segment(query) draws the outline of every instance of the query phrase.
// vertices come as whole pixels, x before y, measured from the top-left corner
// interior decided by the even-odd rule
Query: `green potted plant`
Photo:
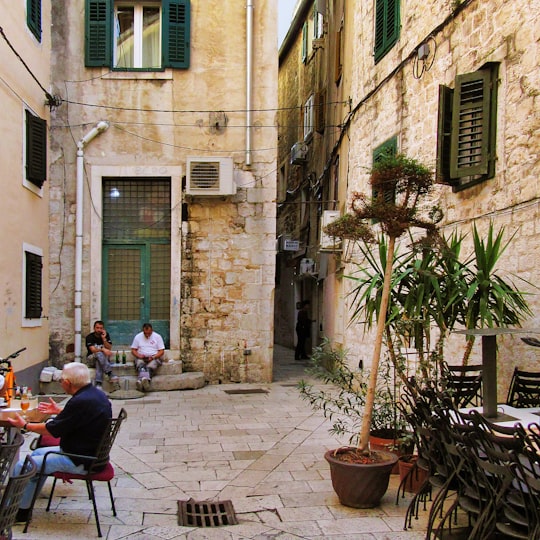
[[[436,232],[436,220],[441,217],[439,212],[433,211],[425,218],[420,216],[419,209],[425,196],[429,194],[433,184],[433,174],[426,166],[401,154],[394,156],[384,153],[373,167],[370,174],[372,193],[370,197],[360,193],[353,193],[350,213],[332,223],[324,231],[331,236],[351,240],[369,245],[375,242],[374,226],[379,227],[385,238],[385,256],[382,286],[374,302],[365,302],[362,296],[355,306],[357,314],[372,309],[377,321],[371,364],[369,368],[369,377],[362,392],[365,396],[361,413],[354,420],[358,420],[357,446],[328,452],[325,456],[330,465],[332,482],[341,502],[349,506],[362,507],[376,506],[386,491],[390,474],[398,457],[388,452],[370,450],[369,438],[377,419],[376,397],[380,389],[379,380],[383,342],[387,330],[396,239],[414,227],[421,229],[433,237]],[[346,399],[340,403],[340,412],[346,415],[352,411]],[[311,404],[325,410],[329,402],[324,398]],[[344,462],[352,462],[356,471],[349,470],[341,471]],[[340,486],[341,493],[336,490],[338,469],[341,478],[346,486]],[[337,374],[346,378],[350,376],[345,369],[339,369]],[[352,495],[363,494],[362,500],[355,500]]]

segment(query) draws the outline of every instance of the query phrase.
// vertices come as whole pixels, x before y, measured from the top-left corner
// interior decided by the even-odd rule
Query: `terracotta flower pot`
[[[414,455],[407,455],[399,458],[398,464],[400,479],[400,483],[405,491],[412,493],[417,493],[418,491],[424,483],[428,476],[428,471],[424,469],[415,466],[418,456]]]
[[[373,450],[390,452],[395,454],[399,458],[404,454],[400,449],[400,440],[392,437],[388,437],[371,434],[369,439],[370,449]],[[392,474],[398,474],[399,472],[398,464],[396,463],[392,470]],[[409,453],[412,449],[408,451]]]
[[[371,508],[377,506],[387,490],[391,471],[398,459],[395,454],[383,451],[373,452],[379,458],[379,462],[357,463],[343,460],[343,455],[350,451],[349,447],[327,451],[324,456],[330,467],[332,485],[342,505],[357,508]]]

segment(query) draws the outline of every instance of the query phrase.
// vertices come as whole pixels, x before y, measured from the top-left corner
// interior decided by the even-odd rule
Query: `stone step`
[[[204,373],[200,372],[182,372],[182,361],[177,360],[173,361],[171,360],[162,364],[156,374],[152,379],[151,384],[150,391],[163,391],[196,389],[204,387],[206,383]],[[119,377],[119,385],[121,390],[135,390],[137,378],[133,362],[129,362],[125,364],[112,364],[113,374]],[[58,381],[52,381],[50,382],[40,382],[40,392],[47,394],[63,394],[63,389]],[[103,384],[103,389],[107,392],[113,392],[116,387],[104,379]],[[94,380],[95,374],[95,369],[90,367],[91,378]]]

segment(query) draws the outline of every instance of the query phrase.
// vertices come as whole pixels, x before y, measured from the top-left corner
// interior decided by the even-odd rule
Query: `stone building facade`
[[[12,363],[20,385],[33,385],[41,363],[46,361],[48,356],[49,310],[48,284],[49,280],[48,218],[49,202],[48,148],[50,139],[50,110],[55,107],[55,99],[52,95],[49,72],[51,35],[50,2],[46,0],[19,2],[1,0],[0,7],[2,16],[0,42],[0,96],[2,100],[2,141],[0,145],[0,172],[2,191],[0,210],[3,217],[0,244],[0,267],[1,293],[0,326],[2,330],[2,342],[0,356],[4,358],[20,349],[27,349]]]
[[[368,175],[376,151],[387,145],[432,167],[442,181],[433,199],[445,211],[441,229],[448,234],[455,230],[469,234],[464,243],[463,254],[471,253],[471,228],[473,224],[484,234],[492,221],[496,230],[505,226],[505,237],[511,244],[500,261],[499,270],[530,295],[526,298],[535,316],[523,324],[528,328],[539,328],[538,269],[536,250],[538,242],[539,162],[539,95],[540,71],[538,67],[540,11],[538,2],[491,0],[485,3],[476,0],[419,2],[415,0],[387,0],[380,2],[345,3],[343,37],[350,51],[343,56],[343,71],[350,80],[348,93],[340,97],[350,104],[334,122],[336,144],[327,146],[324,162],[339,158],[337,208],[343,213],[347,211],[352,191],[369,192]],[[334,297],[330,306],[336,321],[327,335],[348,349],[354,365],[371,358],[371,335],[365,335],[359,325],[349,326],[351,281],[340,277],[355,270],[343,253],[337,256],[333,282]],[[499,398],[504,399],[508,380],[515,364],[531,368],[538,366],[536,351],[522,343],[517,335],[499,339]],[[480,154],[472,156],[471,143],[461,136],[469,135],[450,121],[458,110],[469,116],[469,130],[483,138]],[[327,1],[325,6],[327,22],[323,43],[336,43],[339,30],[329,22],[339,2]],[[457,358],[464,345],[463,336],[453,336],[446,350]],[[310,158],[303,166],[324,177],[322,165]],[[317,260],[322,256],[315,242],[310,242],[310,257]],[[458,160],[461,151],[469,155],[470,167]],[[333,69],[328,65],[324,76],[315,79],[314,89]],[[469,90],[475,111],[466,110]],[[328,264],[325,284],[333,269]],[[298,71],[304,68],[296,56]],[[309,229],[316,230],[318,225],[313,221]],[[478,345],[475,350],[476,359],[480,353]]]
[[[96,319],[103,319],[113,338],[113,348],[128,349],[133,336],[148,319],[164,337],[168,356],[182,359],[189,370],[204,371],[207,381],[271,381],[272,374],[275,237],[276,96],[272,86],[277,78],[275,2],[235,2],[168,0],[157,2],[116,2],[112,0],[88,0],[76,2],[53,2],[52,84],[64,101],[52,118],[50,262],[51,304],[51,359],[56,362],[85,354],[84,337]],[[99,133],[86,144],[84,138],[95,126]]]

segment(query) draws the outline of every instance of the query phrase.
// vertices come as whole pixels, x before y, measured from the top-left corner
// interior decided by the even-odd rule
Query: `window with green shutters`
[[[167,68],[188,69],[190,62],[190,0],[134,1],[106,0],[86,0],[85,23],[85,65],[89,67],[109,67],[113,69],[134,71],[139,70],[149,71]]]
[[[42,310],[42,256],[32,252],[25,251],[25,307],[24,318],[31,319],[41,318]]]
[[[308,24],[306,21],[303,25],[302,30],[302,51],[301,49],[302,61],[304,63],[306,63],[308,54]]]
[[[374,51],[375,63],[384,57],[397,41],[400,33],[400,0],[375,0],[375,30]]]
[[[466,188],[493,177],[495,173],[496,147],[497,84],[498,76],[498,64],[488,64],[476,72],[458,75],[455,80],[454,90],[442,85],[439,90],[439,105],[437,151],[437,173],[440,182],[452,185],[455,191]]]
[[[26,119],[26,124],[25,128],[26,134],[26,179],[38,187],[41,188],[47,177],[47,126],[46,121],[34,115],[28,110],[25,111]]]
[[[27,0],[27,25],[30,30],[39,42],[41,42],[41,0]]]

